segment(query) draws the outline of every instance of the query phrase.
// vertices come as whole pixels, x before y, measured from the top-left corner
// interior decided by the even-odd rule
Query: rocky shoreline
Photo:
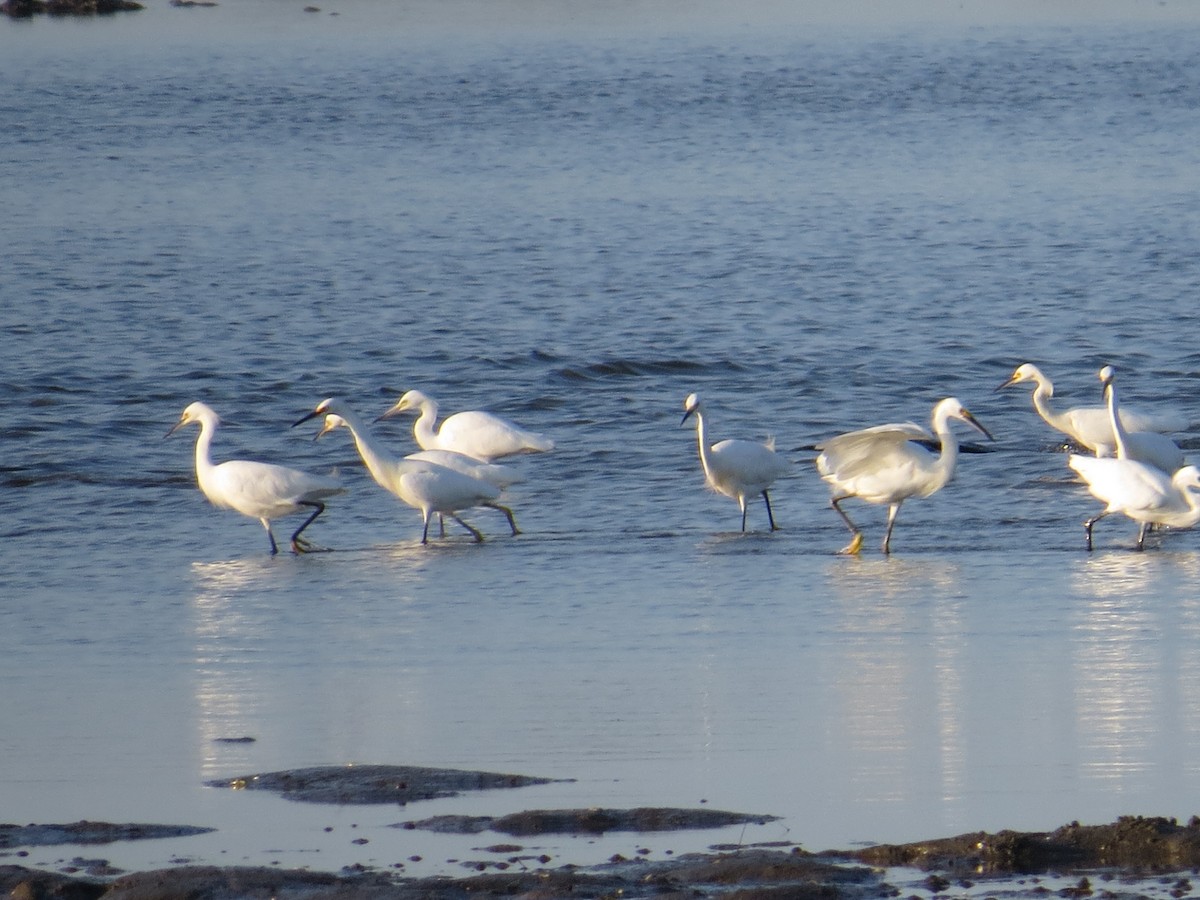
[[[974,832],[945,839],[813,854],[795,845],[717,846],[708,853],[687,854],[665,861],[615,858],[600,866],[546,868],[521,864],[510,869],[458,878],[443,876],[420,878],[366,868],[338,873],[263,867],[186,866],[135,873],[106,872],[100,859],[87,871],[42,871],[17,865],[0,865],[0,890],[15,900],[62,898],[69,900],[221,900],[257,896],[279,900],[456,900],[522,897],[537,900],[549,898],[727,898],[731,900],[857,900],[900,897],[1089,898],[1124,900],[1192,897],[1192,875],[1200,870],[1200,818],[1182,825],[1170,818],[1129,816],[1107,825],[1088,826],[1073,822],[1052,832]],[[123,840],[161,836],[173,827],[78,822],[73,825],[0,826],[0,840],[7,848],[46,842],[56,836],[64,842]],[[671,826],[694,827],[683,810],[667,818]],[[1054,889],[1053,880],[1069,882]]]
[[[133,873],[116,870],[103,859],[74,858],[52,871],[15,864],[0,865],[0,891],[17,900],[139,900],[257,898],[280,900],[453,900],[501,898],[728,898],[732,900],[849,900],[946,897],[986,900],[1058,897],[1106,900],[1180,900],[1193,894],[1191,875],[1200,871],[1200,816],[1182,824],[1171,818],[1128,816],[1106,825],[1067,824],[1051,832],[975,832],[929,841],[812,853],[791,842],[710,846],[707,851],[658,859],[613,857],[598,866],[552,865],[550,857],[531,853],[516,842],[483,848],[502,860],[477,864],[472,875],[415,877],[397,869],[355,865],[336,873],[262,866],[219,866],[191,864]],[[406,804],[478,790],[513,789],[550,781],[530,776],[406,766],[326,766],[249,775],[209,783],[214,788],[274,791],[292,801],[333,804]],[[621,831],[645,833],[696,830],[772,821],[774,816],[716,810],[638,807],[633,809],[537,809],[501,816],[437,816],[397,823],[392,827],[473,834],[487,830],[523,838],[539,835],[589,836]],[[211,829],[159,824],[84,823],[0,826],[0,855],[26,859],[32,846],[99,844],[200,834]]]

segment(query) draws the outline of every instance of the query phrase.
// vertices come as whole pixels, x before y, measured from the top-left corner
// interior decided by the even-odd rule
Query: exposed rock
[[[6,848],[68,844],[103,844],[121,841],[182,837],[212,832],[212,828],[150,824],[116,824],[101,822],[80,821],[72,824],[33,824],[22,826],[0,823],[0,847]]]
[[[708,809],[640,808],[625,810],[591,808],[587,809],[531,810],[498,817],[450,815],[435,816],[422,820],[401,823],[391,826],[447,833],[471,834],[488,830],[516,836],[544,834],[598,834],[613,831],[650,832],[695,829],[716,828],[739,824],[761,824],[777,820],[776,816],[747,814]]]
[[[463,791],[499,789],[550,783],[555,779],[475,771],[391,765],[354,765],[317,767],[258,774],[206,782],[209,787],[223,787],[238,790],[264,790],[277,792],[287,799],[306,802],[340,804],[405,804],[409,802],[454,796]]]
[[[1040,872],[1062,867],[1134,867],[1145,870],[1200,867],[1200,819],[1193,817],[1186,826],[1179,825],[1175,819],[1128,816],[1108,825],[1084,826],[1075,822],[1048,833],[1002,831],[994,834],[975,832],[950,838],[899,845],[880,845],[849,854],[854,858],[874,865],[914,867],[929,870],[988,872]]]
[[[13,18],[27,18],[44,13],[53,16],[82,16],[105,15],[123,11],[134,11],[144,9],[143,5],[135,0],[3,0],[0,4],[0,13]]]
[[[725,898],[780,897],[808,900],[859,900],[867,895],[864,884],[878,889],[878,878],[865,868],[831,865],[800,852],[748,850],[733,854],[688,856],[666,863],[622,862],[587,871],[567,867],[486,874],[458,879],[439,877],[417,879],[369,871],[351,876],[297,870],[239,867],[186,867],[133,874],[105,883],[34,871],[15,866],[0,867],[0,890],[18,900],[61,898],[65,900],[231,900],[235,898],[274,898],[282,900],[485,900],[518,897],[536,900],[567,897],[582,898],[619,897],[629,900],[719,893]]]
[[[1197,865],[1200,819],[1181,826],[1171,819],[1128,817],[1106,826],[1067,825],[1051,833],[977,832],[943,840],[814,855],[792,846],[788,850],[761,844],[720,853],[688,854],[664,860],[614,858],[609,864],[587,868],[514,868],[462,878],[416,878],[366,867],[340,874],[258,867],[183,866],[104,879],[31,870],[20,866],[0,866],[0,895],[19,900],[234,900],[239,897],[284,900],[553,900],[559,898],[643,900],[708,897],[723,900],[873,900],[920,894],[954,897],[956,887],[981,889],[971,896],[1042,899],[1048,896],[1132,900],[1153,897],[1183,898],[1193,893],[1188,872]],[[876,866],[920,866],[926,869],[970,867],[970,879],[954,874],[932,874],[917,882],[883,880],[881,872],[845,862],[852,855]],[[1054,892],[1026,872],[1042,868],[1074,881]],[[550,861],[542,856],[530,866]]]

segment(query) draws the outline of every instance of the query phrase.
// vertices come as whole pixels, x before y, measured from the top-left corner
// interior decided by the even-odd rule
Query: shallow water
[[[1064,403],[1099,403],[1096,369],[1113,362],[1129,404],[1181,409],[1196,422],[1198,226],[1197,23],[1172,8],[1114,7],[1136,19],[1007,23],[773,23],[774,11],[717,29],[603,15],[442,25],[423,7],[381,10],[351,2],[335,18],[253,4],[88,22],[0,23],[7,149],[0,159],[0,205],[7,213],[0,378],[11,403],[0,438],[0,757],[0,816],[11,822],[150,821],[216,826],[213,836],[82,850],[130,867],[191,860],[456,871],[494,836],[453,838],[384,827],[442,812],[497,814],[540,806],[706,805],[784,817],[775,824],[720,833],[529,841],[562,864],[741,840],[795,840],[812,850],[998,828],[1038,829],[1132,813],[1190,816],[1199,780],[1198,537],[1171,532],[1137,555],[1130,522],[1102,521],[1096,554],[1083,552],[1081,521],[1096,510],[1021,390],[992,393],[1020,361],[1042,363]],[[556,438],[556,452],[514,462],[527,479],[509,493],[524,534],[510,538],[498,513],[469,515],[490,540],[419,543],[419,516],[374,488],[343,435],[287,426],[325,396],[340,394],[371,419],[408,387],[423,387],[449,410],[488,407]],[[862,559],[836,556],[847,538],[804,449],[838,431],[885,421],[926,420],[934,401],[955,394],[997,435],[990,454],[964,454],[953,485],[902,510],[890,559],[879,556],[883,510],[850,507],[869,533]],[[338,471],[350,489],[309,532],[336,553],[271,557],[257,523],[208,507],[192,483],[190,431],[160,439],[192,399],[209,401],[226,419],[214,451]],[[470,767],[573,779],[552,785],[396,808],[326,808],[204,787],[204,781],[282,768],[356,762]],[[696,389],[710,402],[715,436],[774,436],[797,470],[771,492],[781,531],[767,535],[760,505],[742,536],[734,503],[704,490],[681,400]],[[377,426],[392,447],[410,447],[409,419]],[[79,848],[48,848],[28,858],[50,866]]]

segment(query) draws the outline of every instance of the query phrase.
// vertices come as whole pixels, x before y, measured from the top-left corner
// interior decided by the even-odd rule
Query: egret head
[[[314,409],[293,423],[291,427],[295,427],[320,415],[325,414],[335,406],[338,401],[334,398],[327,398],[319,403]]]
[[[1172,481],[1176,487],[1182,490],[1200,490],[1200,468],[1194,465],[1187,465],[1176,471],[1172,477]]]
[[[213,427],[220,425],[220,418],[212,408],[201,402],[197,401],[190,404],[184,409],[178,422],[170,428],[164,437],[169,436],[182,427],[188,424],[195,423],[202,424],[206,422]]]
[[[945,420],[956,418],[966,423],[977,430],[989,439],[994,441],[993,436],[957,398],[950,397],[943,400],[935,407],[934,414],[935,423],[940,419]]]
[[[683,405],[685,411],[680,423],[682,426],[692,414],[701,411],[701,400],[698,394],[694,392],[688,395],[685,400]]]
[[[325,416],[322,429],[314,436],[314,441],[319,439],[324,435],[340,427],[347,427],[347,421],[339,415],[333,413],[329,413]]]
[[[433,400],[419,390],[409,390],[404,392],[397,402],[389,409],[378,417],[377,421],[395,416],[402,412],[413,409],[423,409],[428,406],[433,406]]]
[[[1036,382],[1039,386],[1043,386],[1052,395],[1053,387],[1037,367],[1030,363],[1024,363],[1017,367],[1008,379],[995,389],[1000,390],[1006,387],[1023,382]]]

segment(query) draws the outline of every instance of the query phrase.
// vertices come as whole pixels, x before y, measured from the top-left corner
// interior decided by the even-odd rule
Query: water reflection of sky
[[[1080,776],[1101,781],[1117,794],[1131,794],[1146,781],[1161,781],[1179,768],[1195,769],[1189,761],[1197,744],[1200,707],[1200,665],[1194,651],[1199,634],[1197,597],[1173,588],[1195,583],[1200,570],[1200,555],[1114,552],[1086,556],[1073,569],[1079,604],[1071,626],[1073,663],[1077,673],[1075,697],[1079,735]]]

